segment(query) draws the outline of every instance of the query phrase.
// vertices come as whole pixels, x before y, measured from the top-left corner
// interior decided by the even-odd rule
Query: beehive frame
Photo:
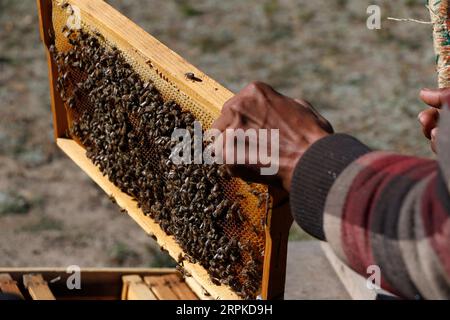
[[[175,88],[181,93],[186,95],[202,108],[209,111],[214,117],[218,117],[223,104],[234,94],[193,66],[106,3],[100,0],[67,0],[69,4],[77,7],[80,11],[82,20],[87,20],[103,33],[113,35],[115,39],[121,42],[122,47],[133,50],[146,59],[149,68],[153,68],[162,79]],[[52,19],[52,10],[55,0],[37,0],[40,22],[41,38],[45,45],[49,69],[49,76],[55,140],[58,146],[93,180],[109,195],[115,198],[118,205],[127,211],[130,216],[148,233],[156,236],[159,245],[165,249],[175,259],[183,252],[173,237],[167,236],[157,223],[143,214],[132,197],[122,192],[102,174],[98,168],[86,157],[84,149],[78,144],[67,136],[68,124],[65,106],[56,88],[57,70],[48,48],[52,43],[54,33]],[[276,196],[272,196],[272,206],[268,213],[265,230],[265,248],[261,295],[263,299],[282,298],[284,293],[288,233],[292,222],[288,202],[279,203]],[[184,261],[184,267],[192,276],[215,299],[239,299],[238,295],[225,285],[218,286],[212,283],[205,269],[199,265]],[[184,75],[190,71],[203,81],[191,81]]]

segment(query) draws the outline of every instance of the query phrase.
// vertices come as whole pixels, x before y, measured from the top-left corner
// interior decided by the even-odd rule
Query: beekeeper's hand
[[[431,141],[431,147],[434,152],[436,152],[436,140],[438,131],[439,111],[442,107],[450,98],[450,88],[443,89],[422,89],[420,93],[420,98],[431,107],[419,113],[418,118],[422,126],[423,132],[426,138]]]
[[[324,118],[305,100],[296,100],[285,96],[277,92],[269,85],[259,82],[253,82],[224,104],[220,118],[214,122],[213,127],[222,131],[225,143],[220,146],[216,146],[216,150],[220,149],[224,159],[231,155],[237,159],[237,144],[226,138],[236,133],[236,129],[255,129],[258,138],[257,147],[250,151],[248,147],[252,145],[250,139],[243,139],[247,150],[240,160],[246,164],[231,164],[227,161],[228,167],[233,174],[252,181],[265,183],[274,186],[281,186],[289,192],[292,175],[298,161],[306,151],[313,143],[334,132],[329,122]],[[272,174],[262,174],[261,167],[267,168],[258,151],[267,146],[269,158],[272,162],[270,165],[279,169]],[[268,139],[269,143],[261,143],[259,129],[268,129],[268,137],[273,136],[269,129],[278,129],[279,140],[275,142]],[[273,147],[278,147],[278,159],[271,154],[271,150],[277,150]],[[255,157],[258,153],[257,162],[249,165],[251,156]],[[232,137],[232,141],[239,141],[239,138]],[[279,146],[273,146],[276,142]]]

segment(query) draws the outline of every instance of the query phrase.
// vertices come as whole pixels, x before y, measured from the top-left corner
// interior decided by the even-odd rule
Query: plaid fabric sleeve
[[[333,135],[320,141],[311,147],[299,163],[295,171],[291,191],[291,201],[292,211],[296,219],[305,230],[322,239],[328,241],[335,252],[343,261],[358,273],[368,277],[367,268],[375,264],[381,269],[382,287],[405,298],[450,298],[450,202],[448,180],[436,161],[384,152],[372,152],[357,140],[345,135]],[[311,173],[312,162],[320,164]],[[321,190],[316,188],[322,184]]]

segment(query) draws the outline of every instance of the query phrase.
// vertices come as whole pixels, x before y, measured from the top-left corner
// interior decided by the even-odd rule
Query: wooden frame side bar
[[[57,68],[49,50],[49,48],[54,42],[54,31],[52,21],[52,0],[37,0],[37,6],[39,15],[40,29],[40,37],[45,46],[45,52],[47,57],[51,106],[53,118],[54,134],[55,140],[58,138],[65,137],[68,128],[67,115],[63,101],[56,88],[57,78]]]
[[[274,207],[270,210],[266,225],[266,240],[263,272],[262,291],[261,295],[264,300],[283,299],[284,297],[286,274],[287,255],[289,231],[293,221],[288,200],[282,200],[278,201],[278,192],[272,192],[274,200]]]

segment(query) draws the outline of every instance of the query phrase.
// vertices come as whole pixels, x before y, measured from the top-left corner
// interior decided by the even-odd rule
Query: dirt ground
[[[429,25],[386,21],[387,16],[429,19],[422,0],[385,1],[365,0],[215,0],[179,1],[171,0],[110,0],[111,4],[192,63],[232,90],[237,91],[250,81],[256,79],[268,82],[285,94],[310,100],[334,125],[337,131],[353,134],[373,147],[427,156],[431,156],[426,141],[422,138],[416,116],[422,106],[416,97],[420,87],[435,87],[434,56],[432,50],[431,29]],[[66,266],[73,263],[82,266],[160,266],[172,263],[131,219],[122,214],[103,192],[57,149],[53,143],[46,62],[43,47],[39,40],[35,1],[0,0],[0,266]],[[371,31],[366,28],[366,9],[369,4],[380,4],[383,16],[381,31]],[[293,240],[306,238],[297,228],[290,234]]]

